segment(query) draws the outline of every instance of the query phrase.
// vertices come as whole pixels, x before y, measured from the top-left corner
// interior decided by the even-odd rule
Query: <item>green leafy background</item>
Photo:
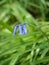
[[[0,0],[0,65],[49,65],[49,0]],[[28,33],[24,35],[20,35],[18,30],[17,34],[16,32],[16,36],[13,35],[13,33],[15,25],[24,23],[25,22],[26,22]]]

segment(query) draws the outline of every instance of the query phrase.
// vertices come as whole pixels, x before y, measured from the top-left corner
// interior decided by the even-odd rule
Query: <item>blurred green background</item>
[[[49,0],[0,0],[0,65],[49,65]],[[23,23],[26,22],[28,33],[24,35],[19,35],[18,33],[20,32],[18,31],[15,37],[13,34],[15,25],[21,24]]]

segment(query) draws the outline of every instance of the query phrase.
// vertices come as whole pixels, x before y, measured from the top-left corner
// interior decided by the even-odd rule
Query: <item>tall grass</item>
[[[49,14],[48,16],[49,12],[49,0],[1,0],[0,3],[0,65],[49,65]],[[28,34],[20,35],[18,30],[17,34],[16,32],[16,36],[13,35],[15,25],[21,24],[25,22],[26,23],[28,32],[26,33]]]

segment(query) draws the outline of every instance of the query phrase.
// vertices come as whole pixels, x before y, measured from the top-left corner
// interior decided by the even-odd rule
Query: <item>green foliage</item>
[[[49,14],[48,16],[49,10],[49,0],[0,0],[0,65],[49,65]],[[23,23],[26,22],[27,26],[28,33],[24,35],[15,34],[17,35],[15,37],[13,34],[13,32],[14,26],[20,23]]]

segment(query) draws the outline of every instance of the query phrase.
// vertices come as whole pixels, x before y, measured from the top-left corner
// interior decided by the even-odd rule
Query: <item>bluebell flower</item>
[[[18,27],[19,29],[19,31],[20,35],[26,34],[27,33],[26,24],[24,23],[25,24],[16,25],[14,29],[14,35],[15,37]]]
[[[14,29],[14,35],[15,37],[18,27],[18,25],[16,25]]]
[[[27,33],[26,24],[23,24],[24,33],[26,34]]]
[[[21,36],[22,35],[27,33],[26,24],[22,24],[20,25],[19,26]]]
[[[23,30],[23,26],[21,25],[19,25],[20,36],[21,35],[25,34],[24,33]]]

